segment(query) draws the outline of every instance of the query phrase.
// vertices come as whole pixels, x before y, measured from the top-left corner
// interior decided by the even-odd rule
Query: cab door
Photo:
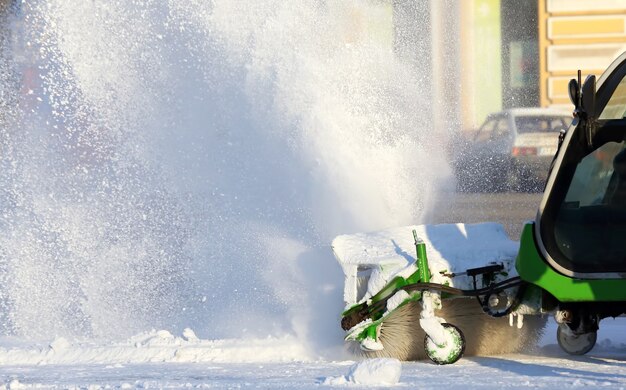
[[[536,220],[535,233],[539,249],[550,266],[563,275],[581,279],[621,279],[626,271],[626,52],[614,62],[599,80],[593,106],[587,107],[573,123],[566,136],[549,179]]]

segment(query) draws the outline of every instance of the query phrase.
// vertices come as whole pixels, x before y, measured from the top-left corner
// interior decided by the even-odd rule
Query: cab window
[[[610,197],[609,188],[612,178],[615,183],[620,179],[619,175],[615,175],[615,170],[614,165],[619,163],[618,154],[624,150],[624,143],[609,142],[594,151],[582,159],[576,168],[572,181],[565,198],[565,204],[580,207],[603,204]]]
[[[607,119],[619,119],[626,118],[626,78],[623,78],[617,86],[614,92],[608,101],[605,107],[599,117],[600,120]]]
[[[539,218],[539,230],[544,248],[553,260],[564,269],[575,273],[586,274],[608,273],[619,274],[626,272],[626,79],[626,60],[605,77],[597,92],[595,103],[600,114],[594,122],[593,133],[590,139],[587,123],[583,120],[570,130],[569,142],[559,162],[543,208]]]
[[[565,197],[557,213],[554,226],[554,237],[556,246],[570,265],[568,268],[586,272],[624,272],[626,265],[626,185],[626,142],[608,142],[583,158],[577,165]]]

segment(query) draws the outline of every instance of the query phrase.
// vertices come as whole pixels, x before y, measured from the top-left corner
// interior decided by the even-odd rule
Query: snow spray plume
[[[317,349],[342,344],[337,320],[341,307],[341,272],[331,255],[329,243],[336,234],[418,222],[442,179],[437,168],[445,166],[439,142],[429,137],[428,121],[421,117],[420,74],[393,54],[390,4],[358,1],[250,1],[88,1],[51,0],[28,2],[17,16],[24,30],[24,50],[35,58],[20,65],[22,73],[33,69],[38,83],[18,96],[23,104],[21,120],[9,129],[9,145],[16,153],[1,155],[2,163],[16,168],[1,177],[3,190],[12,195],[12,202],[1,204],[2,287],[0,299],[8,313],[3,332],[34,336],[62,334],[120,338],[147,327],[193,326],[201,336],[224,337],[293,333]]]

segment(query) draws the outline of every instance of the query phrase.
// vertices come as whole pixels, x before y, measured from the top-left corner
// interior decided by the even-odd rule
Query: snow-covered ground
[[[402,362],[399,380],[394,379],[398,363],[391,360],[381,362],[378,367],[356,362],[346,357],[339,360],[321,359],[311,356],[309,351],[292,339],[221,340],[217,341],[197,340],[187,331],[186,336],[176,337],[164,331],[146,333],[117,344],[71,344],[60,337],[49,344],[27,344],[18,340],[2,340],[0,352],[0,383],[9,388],[215,388],[299,389],[377,387],[436,389],[465,389],[469,388],[492,389],[523,387],[535,387],[553,389],[565,387],[605,387],[614,389],[626,387],[626,318],[602,320],[597,345],[588,355],[579,357],[568,356],[555,343],[555,324],[551,322],[536,354],[530,355],[508,355],[489,357],[467,357],[452,365],[438,366],[429,362]]]

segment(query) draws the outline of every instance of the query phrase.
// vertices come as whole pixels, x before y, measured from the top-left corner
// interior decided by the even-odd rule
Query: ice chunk
[[[185,328],[182,335],[184,339],[190,342],[195,342],[199,340],[194,331],[190,328]]]
[[[401,364],[399,360],[390,358],[378,358],[376,359],[370,359],[362,361],[351,366],[347,377],[348,381],[358,384],[365,385],[390,385],[397,384],[399,381],[401,373]]]
[[[398,383],[400,378],[402,365],[399,360],[391,358],[378,358],[374,359],[368,359],[357,363],[351,366],[347,375],[338,377],[326,377],[322,383],[324,385],[343,385],[354,384],[371,386],[394,385]]]
[[[71,345],[68,340],[62,337],[57,337],[51,342],[49,346],[50,350],[57,352],[59,352],[67,349],[72,346]]]

